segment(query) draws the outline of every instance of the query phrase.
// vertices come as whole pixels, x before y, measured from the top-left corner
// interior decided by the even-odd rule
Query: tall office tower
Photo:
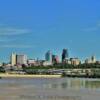
[[[52,55],[52,62],[55,63],[56,62],[55,57],[57,55]]]
[[[94,63],[96,63],[96,59],[95,56],[92,56],[91,58],[91,62]]]
[[[50,50],[45,54],[45,60],[49,62],[52,62],[52,54]]]
[[[63,49],[62,56],[62,62],[66,60],[68,57],[68,50],[67,49]]]
[[[16,65],[17,62],[15,61],[17,61],[16,56],[16,54],[14,53],[12,53],[11,56],[10,60],[11,58],[11,64],[12,66]]]
[[[25,55],[17,55],[17,64],[23,65],[21,64],[27,64],[27,56]]]

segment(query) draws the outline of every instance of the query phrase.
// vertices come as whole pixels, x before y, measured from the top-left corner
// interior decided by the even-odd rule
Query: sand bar
[[[1,79],[2,78],[4,77],[8,78],[6,77],[19,78],[60,78],[62,76],[60,75],[27,75],[15,74],[0,74]]]

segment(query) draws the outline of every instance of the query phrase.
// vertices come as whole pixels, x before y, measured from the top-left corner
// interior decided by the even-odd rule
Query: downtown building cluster
[[[20,66],[24,65],[29,66],[41,66],[39,65],[43,66],[47,66],[52,65],[56,63],[56,64],[60,63],[59,57],[56,55],[52,55],[51,51],[50,50],[46,52],[45,56],[45,60],[32,59],[28,59],[27,55],[23,54],[20,54],[12,53],[10,59],[10,64],[8,65],[15,66]]]
[[[20,54],[12,53],[10,58],[11,66],[20,66],[24,64],[25,65],[30,66],[34,65],[32,66],[41,66],[39,65],[44,66],[48,66],[61,63],[63,64],[63,63],[75,65],[79,65],[81,63],[80,59],[76,58],[69,58],[68,49],[63,49],[61,57],[61,61],[59,56],[54,54],[49,50],[45,53],[45,60],[40,60],[36,59],[38,60],[32,59],[28,59],[27,55],[23,54]]]
[[[54,54],[49,50],[45,53],[45,60],[32,59],[28,59],[27,55],[24,54],[20,54],[12,53],[10,57],[10,63],[9,63],[4,66],[18,66],[22,67],[22,65],[31,66],[52,66],[58,64],[65,64],[76,65],[74,66],[81,64],[81,60],[80,59],[76,57],[72,58],[70,58],[68,53],[68,49],[63,49],[62,52],[62,54],[60,58],[59,56]],[[97,62],[95,56],[91,56],[91,57],[86,59],[86,60],[83,62],[87,64],[100,63],[98,60]]]

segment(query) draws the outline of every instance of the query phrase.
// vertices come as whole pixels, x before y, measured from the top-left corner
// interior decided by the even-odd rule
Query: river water
[[[95,79],[73,78],[48,78],[50,79],[44,78],[2,78],[4,79],[0,79],[0,100],[100,100],[100,79]]]

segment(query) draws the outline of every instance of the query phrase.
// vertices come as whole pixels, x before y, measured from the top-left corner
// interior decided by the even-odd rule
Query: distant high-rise
[[[14,54],[13,52],[11,55],[11,64],[12,66],[16,65],[17,62],[15,61],[17,61],[16,56],[15,52]]]
[[[52,62],[52,54],[50,50],[45,54],[45,60],[49,62]]]
[[[96,61],[96,60],[95,56],[92,56],[91,59],[92,63],[95,63]]]
[[[56,61],[55,60],[55,56],[57,55],[52,55],[52,62],[55,63]]]
[[[63,49],[62,56],[62,62],[66,60],[68,57],[68,50],[67,49]]]
[[[17,64],[23,65],[21,64],[27,64],[27,56],[25,55],[17,55]]]

